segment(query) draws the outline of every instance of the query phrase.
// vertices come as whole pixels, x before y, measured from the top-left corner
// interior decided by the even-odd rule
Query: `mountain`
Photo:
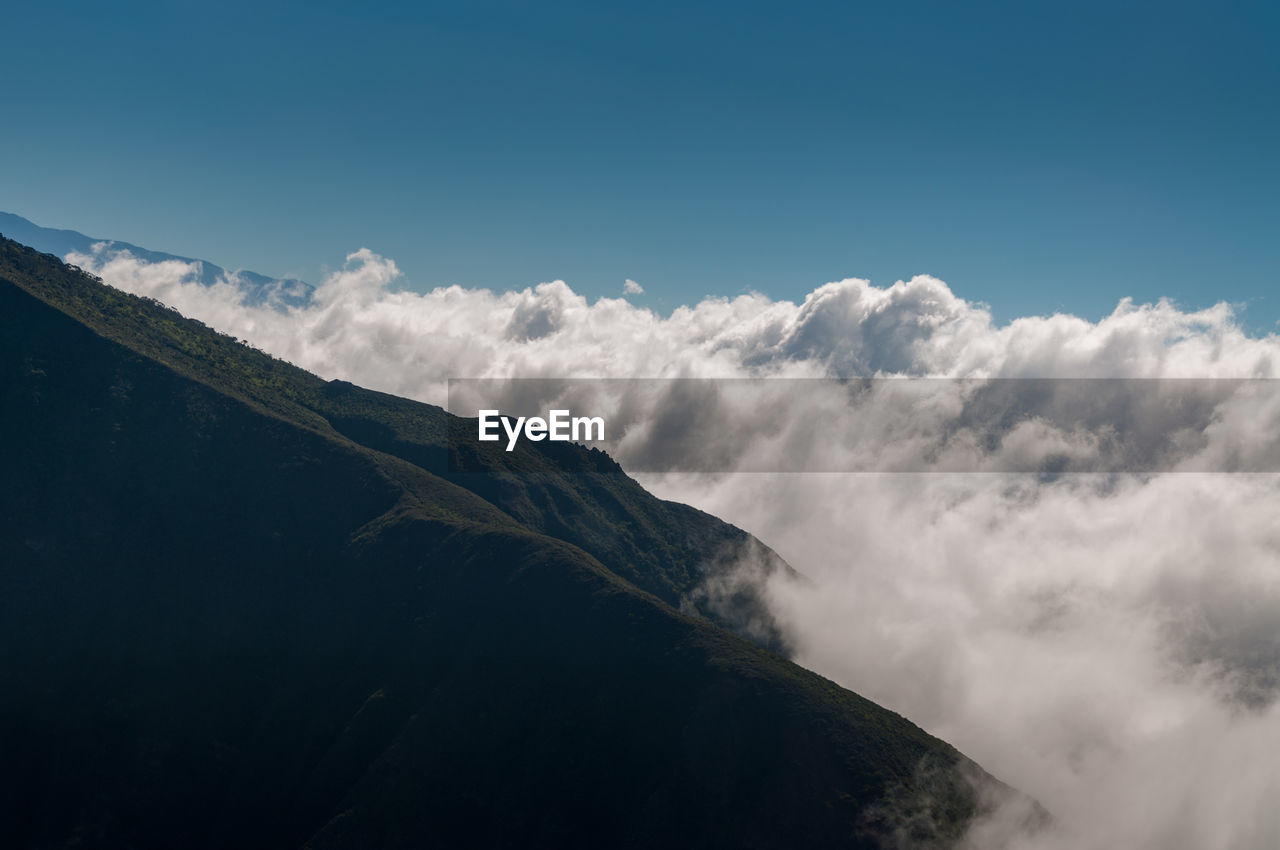
[[[7,847],[255,848],[945,846],[1009,790],[955,750],[906,720],[770,652],[781,638],[750,597],[699,610],[698,587],[739,548],[757,548],[777,570],[787,566],[744,533],[693,509],[655,500],[598,451],[530,443],[520,453],[449,457],[447,430],[467,426],[441,410],[318,378],[15,242],[0,238],[0,436],[9,450],[5,488],[0,488],[0,843]]]
[[[249,304],[272,303],[285,306],[306,304],[311,298],[313,287],[303,281],[292,278],[274,278],[244,270],[229,272],[220,266],[206,261],[153,251],[125,242],[93,238],[72,230],[45,228],[15,214],[0,212],[0,232],[21,243],[64,260],[73,253],[91,256],[97,255],[105,259],[126,255],[151,263],[174,261],[196,265],[194,279],[207,286],[225,279],[242,289]]]

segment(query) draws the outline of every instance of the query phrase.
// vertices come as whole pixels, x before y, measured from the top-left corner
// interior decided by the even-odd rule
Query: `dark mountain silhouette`
[[[602,454],[579,447],[448,457],[449,418],[442,410],[324,380],[256,351],[150,300],[127,295],[32,249],[0,238],[0,392],[8,470],[0,501],[0,844],[7,847],[258,848],[543,847],[834,847],[945,846],[1007,789],[949,746],[896,715],[730,632],[725,625],[777,647],[783,640],[751,594],[700,608],[699,586],[753,540],[706,514],[652,498]]]

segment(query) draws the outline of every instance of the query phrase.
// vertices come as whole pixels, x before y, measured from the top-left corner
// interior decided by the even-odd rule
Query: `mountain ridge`
[[[610,563],[616,573],[680,609],[706,614],[776,651],[785,652],[789,643],[770,615],[759,584],[742,584],[714,599],[698,599],[709,577],[703,566],[725,574],[747,555],[760,567],[762,579],[779,570],[796,575],[780,557],[742,530],[691,507],[654,498],[605,455],[578,446],[525,444],[510,454],[494,446],[473,444],[465,454],[451,453],[450,432],[473,432],[473,426],[435,406],[361,388],[342,380],[327,381],[275,357],[255,349],[145,297],[119,298],[114,290],[88,274],[99,286],[74,289],[51,287],[43,291],[46,300],[108,337],[288,420],[376,449],[465,487],[525,524],[569,541]],[[160,321],[148,321],[132,305],[151,305]],[[663,527],[681,530],[674,543]],[[692,549],[680,541],[697,539]]]

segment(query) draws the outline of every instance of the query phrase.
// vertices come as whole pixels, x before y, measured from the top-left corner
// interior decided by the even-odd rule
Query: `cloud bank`
[[[651,475],[641,481],[661,495],[695,504],[755,533],[813,580],[807,586],[776,579],[767,593],[798,649],[798,661],[908,716],[1042,802],[1056,817],[1052,828],[1030,837],[1007,829],[998,815],[969,836],[974,847],[1095,848],[1267,848],[1280,846],[1280,700],[1280,478],[1273,475],[1189,473],[1173,475],[863,474]],[[256,304],[233,280],[203,286],[183,262],[150,264],[105,246],[67,258],[121,289],[152,297],[323,376],[442,405],[446,378],[827,378],[831,377],[1273,379],[1280,364],[1280,339],[1246,335],[1228,305],[1187,313],[1168,302],[1140,305],[1125,300],[1097,323],[1070,316],[1028,317],[997,327],[985,307],[958,299],[942,281],[924,275],[882,289],[856,278],[819,286],[799,304],[752,295],[706,299],[663,316],[618,298],[589,302],[560,280],[505,294],[446,286],[422,294],[398,289],[396,264],[367,250],[357,251],[301,305]],[[1280,425],[1275,393],[1191,397],[1195,426],[1169,449],[1182,469],[1251,468],[1270,450]],[[1145,423],[1169,424],[1162,410],[1096,398],[1087,417],[1075,403],[976,449],[993,458],[1000,452],[1086,451],[1109,422],[1129,422],[1142,443]],[[802,452],[813,443],[814,411],[782,408],[769,430],[750,417],[718,437],[731,463],[747,463],[765,451]],[[959,423],[967,407],[943,396],[925,422]],[[912,422],[888,417],[879,446],[897,445]]]

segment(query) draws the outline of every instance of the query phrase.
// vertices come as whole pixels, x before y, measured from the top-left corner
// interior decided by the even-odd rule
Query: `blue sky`
[[[415,290],[451,283],[506,289],[560,277],[588,296],[619,294],[625,277],[646,287],[637,300],[663,311],[705,295],[755,290],[795,299],[827,280],[857,276],[882,284],[923,272],[944,278],[960,296],[991,303],[998,320],[1065,309],[1092,318],[1109,312],[1120,297],[1171,297],[1192,308],[1224,299],[1248,304],[1248,325],[1271,331],[1280,317],[1280,156],[1279,14],[1274,4],[987,3],[784,4],[780,3],[383,4],[180,2],[159,4],[25,4],[4,10],[0,208],[37,221],[275,275],[295,274],[314,281],[362,245],[396,260]]]

